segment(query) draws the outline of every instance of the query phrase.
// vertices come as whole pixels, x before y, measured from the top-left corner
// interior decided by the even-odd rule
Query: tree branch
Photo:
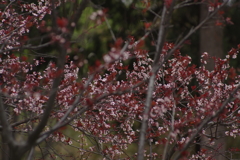
[[[47,123],[49,118],[50,118],[51,111],[54,106],[55,102],[56,94],[57,96],[58,86],[60,85],[62,76],[63,74],[64,67],[66,54],[67,54],[66,48],[62,44],[58,43],[56,44],[59,52],[59,54],[57,66],[57,73],[61,73],[59,76],[54,79],[53,84],[48,101],[47,100],[46,108],[42,117],[39,123],[32,133],[29,136],[27,141],[28,143],[27,145],[32,144],[36,143],[35,142],[38,138],[40,134],[43,130]],[[64,34],[62,35],[66,42],[70,41],[71,37],[75,27],[75,25],[72,25],[72,22],[76,23],[80,18],[84,9],[85,9],[88,3],[88,0],[84,0],[78,5],[78,9],[77,12],[73,15],[74,19],[73,20],[68,26],[69,29],[70,27],[70,33],[68,34]],[[55,10],[53,5],[52,17],[53,24],[55,24],[56,16],[57,16]],[[54,31],[57,33],[57,29],[56,27]],[[53,2],[52,5],[54,4]]]
[[[157,71],[158,71],[158,66],[160,57],[162,50],[166,37],[168,27],[170,23],[171,16],[173,11],[173,7],[175,3],[176,0],[173,0],[170,7],[168,9],[166,5],[165,4],[162,13],[162,19],[159,27],[158,40],[157,39],[156,53],[154,59],[154,61],[152,67],[152,71],[151,76],[149,80],[147,95],[145,105],[145,109],[143,113],[142,120],[142,124],[140,132],[139,144],[138,149],[138,160],[143,160],[144,158],[144,152],[145,140],[146,132],[148,125],[149,113],[151,105],[153,90],[154,92],[154,83]]]

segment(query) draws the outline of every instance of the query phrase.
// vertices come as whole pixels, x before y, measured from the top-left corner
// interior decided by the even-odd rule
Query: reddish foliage
[[[67,27],[68,23],[68,20],[65,18],[59,18],[58,16],[57,21],[58,22],[56,22],[59,27],[62,28]]]
[[[171,4],[172,4],[172,0],[164,0],[164,3],[167,8],[170,8]]]
[[[51,124],[51,119],[61,124],[47,139],[63,142],[70,146],[74,138],[65,136],[64,132],[71,127],[80,136],[76,138],[81,155],[96,153],[114,159],[127,158],[131,159],[133,156],[124,155],[124,150],[133,145],[139,140],[139,127],[144,117],[148,117],[146,137],[151,146],[164,147],[168,145],[172,147],[174,151],[178,152],[187,144],[189,139],[206,118],[213,116],[221,107],[239,84],[240,77],[237,73],[237,69],[230,67],[230,59],[235,59],[240,48],[232,48],[224,59],[210,57],[206,51],[202,54],[199,67],[193,64],[191,57],[181,54],[179,48],[164,62],[162,61],[174,47],[175,43],[165,42],[160,57],[161,62],[157,62],[158,72],[153,71],[153,60],[148,51],[143,49],[145,43],[144,39],[137,40],[132,36],[128,36],[126,44],[122,38],[117,38],[109,52],[104,55],[103,60],[98,59],[92,65],[88,65],[89,69],[86,75],[79,76],[80,71],[86,68],[84,64],[87,58],[77,56],[73,63],[68,56],[59,57],[67,61],[63,69],[59,68],[58,63],[50,62],[44,69],[43,60],[31,60],[24,56],[18,57],[19,53],[15,54],[9,54],[18,49],[22,52],[21,47],[33,47],[24,43],[32,43],[28,36],[29,29],[34,27],[43,32],[52,32],[47,35],[55,40],[55,46],[60,46],[63,52],[70,52],[74,50],[78,55],[79,49],[70,48],[72,41],[64,38],[69,25],[77,25],[69,22],[68,18],[57,18],[55,23],[59,26],[57,31],[53,33],[51,27],[46,26],[47,21],[43,20],[44,16],[51,13],[52,7],[50,3],[39,1],[39,5],[18,1],[20,9],[24,10],[25,14],[17,14],[17,11],[11,8],[0,12],[2,28],[7,28],[1,31],[4,56],[0,55],[0,80],[3,103],[9,108],[8,114],[13,113],[9,118],[11,123],[11,117],[17,116],[21,119],[26,118],[26,122],[13,126],[14,132],[31,132],[41,120],[48,104],[53,104],[49,122],[38,136],[47,135],[55,124]],[[226,136],[235,137],[240,135],[239,103],[240,104],[238,91],[234,96],[233,100],[228,102],[219,116],[213,119],[198,133],[210,139],[206,144],[211,147],[216,138],[205,134],[205,129],[214,127],[221,123],[225,125],[230,124],[225,132]],[[149,78],[157,73],[153,83],[153,92],[150,101],[150,109],[148,114],[143,115],[148,94]],[[90,19],[103,22],[107,13],[106,9],[101,9],[91,14]],[[204,155],[207,151],[203,149],[197,154],[185,151],[180,154],[184,157],[193,158]],[[215,60],[215,68],[210,72],[204,65],[208,63],[208,59]],[[172,0],[164,0],[165,5],[168,9],[172,4]],[[146,157],[157,157],[157,153],[145,153]],[[150,1],[145,1],[145,11],[151,7]],[[151,23],[144,23],[145,29],[151,28]],[[217,1],[211,4],[214,8],[220,5]],[[50,99],[54,92],[56,92],[56,98]],[[123,51],[123,45],[128,44]],[[41,65],[42,69],[35,69]],[[222,21],[217,24],[222,26]],[[62,32],[58,35],[59,28]],[[69,128],[61,125],[69,125]],[[230,24],[230,19],[226,19]],[[187,40],[185,43],[191,44]]]
[[[151,27],[152,23],[151,22],[148,22],[144,23],[145,30],[146,29],[147,29]]]

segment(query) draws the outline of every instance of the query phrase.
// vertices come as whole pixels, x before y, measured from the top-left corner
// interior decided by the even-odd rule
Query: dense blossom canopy
[[[137,49],[133,51],[127,51],[120,55],[121,60],[116,60],[109,63],[105,63],[98,69],[87,77],[82,79],[78,79],[78,72],[79,68],[71,61],[65,65],[64,75],[58,88],[58,93],[56,99],[56,105],[51,114],[51,118],[56,120],[61,119],[72,105],[79,94],[80,98],[68,118],[75,116],[82,107],[87,106],[87,112],[74,118],[70,125],[80,135],[84,134],[90,136],[94,136],[97,140],[99,144],[106,144],[102,149],[103,153],[108,155],[114,159],[123,154],[130,144],[137,142],[139,131],[138,127],[139,123],[142,119],[142,112],[144,107],[147,84],[151,71],[152,60],[146,51]],[[147,139],[155,146],[170,144],[177,144],[179,149],[186,143],[196,128],[206,117],[215,115],[219,109],[223,110],[218,118],[211,121],[211,125],[219,123],[230,124],[229,128],[226,132],[226,135],[236,137],[239,133],[239,113],[238,109],[239,101],[238,96],[234,98],[234,101],[230,102],[222,109],[222,105],[238,85],[240,77],[236,75],[234,69],[229,66],[230,58],[235,57],[236,53],[229,52],[225,59],[216,59],[216,65],[214,70],[210,71],[206,70],[204,66],[198,67],[191,64],[191,58],[188,56],[183,56],[177,51],[172,58],[163,64],[156,77],[151,109],[149,114],[147,135]],[[55,63],[51,62],[44,71],[34,71],[34,67],[42,63],[35,59],[34,64],[20,60],[20,58],[12,55],[9,55],[1,60],[1,90],[4,95],[4,103],[12,107],[17,116],[23,113],[31,115],[33,121],[38,122],[36,118],[44,112],[44,107],[48,99],[53,81],[58,75]],[[57,141],[61,141],[70,145],[72,144],[71,138],[67,138],[60,131],[56,131],[53,135],[49,137]],[[86,150],[80,152],[97,152],[97,146],[82,144]],[[15,127],[16,130],[27,131],[33,128],[26,124],[22,124]],[[132,66],[124,65],[124,61],[130,57],[134,59]],[[173,44],[166,43],[164,48],[166,52],[173,47]],[[203,53],[201,61],[207,63],[208,53]],[[151,153],[156,158],[161,156],[156,153]],[[205,127],[200,134],[205,135]],[[93,77],[91,82],[87,81],[92,75]],[[102,71],[105,67],[106,71]]]
[[[237,58],[239,48],[234,48],[230,50],[224,59],[209,56],[205,51],[201,57],[201,66],[193,65],[191,57],[181,54],[179,47],[172,43],[164,42],[157,61],[150,52],[142,48],[147,34],[142,38],[136,41],[131,35],[125,42],[121,39],[116,39],[109,52],[104,55],[101,60],[97,60],[93,65],[89,65],[87,74],[83,76],[79,73],[87,59],[82,59],[76,64],[66,53],[72,51],[70,40],[75,26],[74,17],[69,18],[55,17],[52,26],[48,26],[44,19],[46,15],[52,14],[53,10],[65,3],[60,1],[39,0],[35,3],[28,3],[24,1],[1,1],[6,7],[0,11],[0,42],[1,46],[0,69],[1,98],[8,114],[8,120],[12,131],[19,133],[20,139],[26,139],[26,132],[37,136],[32,145],[39,145],[42,141],[51,142],[60,142],[77,150],[78,157],[87,158],[98,154],[107,159],[135,159],[137,155],[136,148],[129,152],[128,150],[134,148],[139,141],[140,127],[145,119],[147,120],[146,139],[149,145],[144,149],[144,156],[149,158],[160,159],[166,156],[166,152],[176,152],[189,159],[201,158],[205,159],[213,157],[219,149],[210,150],[202,149],[196,154],[190,145],[197,144],[195,138],[199,135],[208,139],[203,145],[211,148],[218,137],[208,131],[219,125],[226,126],[225,136],[236,137],[240,135],[239,122],[239,114],[240,92],[238,91],[240,78],[235,69],[230,66],[230,61]],[[39,69],[46,64],[45,58],[38,58],[31,60],[18,53],[28,49],[38,49],[51,44],[55,46],[61,53],[56,62],[50,61],[45,69]],[[33,28],[42,33],[48,33],[49,42],[42,43],[40,37],[37,43],[29,39],[28,35]],[[97,25],[105,21],[105,11],[99,10],[90,15],[89,19],[98,20]],[[44,121],[42,117],[50,108],[49,119],[38,134],[34,134],[36,126]],[[148,91],[150,87],[154,88],[150,100],[150,108],[147,114],[143,113],[147,107]],[[214,59],[215,65],[213,70],[205,69],[209,59]],[[172,8],[172,1],[165,1],[164,9]],[[65,130],[71,130],[77,137],[67,136]],[[153,75],[155,76],[152,86],[148,85]],[[1,131],[4,127],[4,119],[1,119]],[[30,134],[29,142],[33,139]],[[167,151],[170,145],[172,150]]]

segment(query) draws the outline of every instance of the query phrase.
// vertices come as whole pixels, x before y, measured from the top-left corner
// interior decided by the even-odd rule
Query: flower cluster
[[[101,152],[101,154],[109,156],[114,159],[124,155],[123,151],[138,140],[138,134],[139,130],[137,126],[142,119],[142,114],[145,104],[147,87],[152,68],[151,66],[153,61],[145,50],[135,50],[124,53],[133,59],[132,63],[128,64],[121,58],[116,61],[110,62],[105,65],[106,71],[91,73],[95,76],[89,83],[87,77],[80,80],[78,76],[79,68],[72,62],[66,63],[63,73],[63,77],[59,86],[55,106],[53,110],[51,116],[57,121],[63,117],[76,99],[77,96],[81,95],[78,104],[69,116],[69,118],[75,115],[85,105],[88,109],[84,114],[77,117],[72,121],[71,125],[75,131],[85,135],[93,136],[102,147],[101,151],[94,146],[88,144],[88,152]],[[189,137],[195,129],[202,121],[206,117],[214,115],[238,84],[240,79],[229,65],[230,58],[237,55],[230,52],[225,59],[215,59],[216,64],[214,70],[210,71],[203,66],[198,68],[194,65],[191,65],[191,58],[188,56],[182,56],[178,51],[164,64],[157,74],[155,82],[155,89],[152,96],[152,100],[148,123],[147,137],[152,145],[177,144],[179,148],[188,142]],[[55,62],[50,62],[46,69],[42,71],[36,71],[34,68],[42,63],[36,60],[32,64],[28,62],[19,60],[21,59],[13,55],[8,55],[1,59],[1,91],[4,95],[4,103],[11,106],[16,115],[21,115],[22,112],[27,113],[33,117],[38,116],[44,113],[44,108],[48,99],[52,85],[54,79],[60,77]],[[239,119],[239,98],[236,99],[227,105],[219,117],[218,121],[213,120],[210,124],[216,124],[220,121],[225,124],[231,124],[226,132],[227,136],[235,137],[239,135],[238,125]],[[57,141],[61,141],[69,145],[73,144],[71,138],[66,138],[62,131],[56,131],[54,135],[49,137]],[[208,53],[204,53],[201,58],[204,65]],[[166,51],[171,49],[173,45],[165,44]],[[18,126],[23,130],[28,126]],[[201,155],[192,155],[193,158]]]
[[[52,123],[61,121],[67,115],[66,121],[70,120],[67,127],[79,135],[75,143],[79,144],[79,154],[86,154],[97,153],[108,159],[135,158],[135,155],[129,155],[124,152],[138,142],[141,123],[143,119],[148,87],[148,81],[152,74],[153,60],[147,50],[139,49],[144,40],[135,41],[134,37],[129,37],[125,44],[122,39],[117,39],[109,52],[103,56],[103,63],[99,60],[95,62],[95,66],[90,66],[88,76],[80,78],[79,71],[83,65],[69,61],[65,64],[64,69],[60,71],[55,62],[49,62],[48,66],[42,70],[36,69],[44,60],[33,60],[33,62],[27,62],[24,57],[19,57],[9,54],[11,50],[20,49],[28,40],[27,34],[33,25],[40,30],[44,28],[45,23],[42,18],[51,13],[52,2],[47,0],[40,0],[35,3],[26,3],[22,1],[14,1],[7,5],[4,11],[0,11],[0,36],[1,52],[6,54],[0,57],[0,88],[4,103],[14,116],[9,116],[10,122],[15,115],[24,118],[24,122],[14,126],[14,131],[25,132],[32,130],[39,121],[44,113],[53,90],[53,80],[60,78],[60,83],[57,88],[57,92],[51,112],[50,117],[53,122],[49,122],[44,131],[51,131]],[[210,57],[206,52],[201,55],[201,67],[193,66],[191,57],[182,55],[178,49],[168,60],[164,61],[164,57],[174,48],[174,43],[165,43],[160,56],[159,69],[156,75],[147,124],[146,138],[153,150],[152,152],[145,151],[144,156],[147,158],[160,159],[162,154],[156,151],[159,146],[172,145],[176,151],[181,150],[184,145],[188,143],[191,136],[204,119],[215,115],[229,97],[233,96],[233,100],[227,103],[220,114],[205,126],[199,134],[211,140],[205,144],[213,145],[214,136],[205,134],[205,130],[216,127],[221,124],[227,126],[226,136],[235,137],[239,136],[239,115],[240,93],[231,95],[235,88],[239,85],[240,77],[235,69],[230,66],[230,59],[236,59],[239,48],[237,49],[232,48],[224,59]],[[58,142],[62,142],[67,145],[73,145],[74,138],[66,136],[63,131],[67,128],[62,127],[55,131],[47,138]],[[68,33],[68,20],[64,18],[57,18],[56,22],[63,35],[52,36],[56,43],[65,44],[66,40],[62,36]],[[102,23],[105,19],[105,11],[99,10],[90,15],[90,19]],[[186,153],[189,158],[205,158],[209,155],[203,150],[196,154]],[[214,59],[215,65],[213,70],[207,70],[205,66],[210,58]],[[56,1],[55,7],[59,6],[61,1]],[[10,7],[14,4],[18,4],[18,8]],[[168,7],[171,1],[165,1]],[[84,107],[85,112],[81,113]]]
[[[19,49],[18,47],[23,45],[28,41],[29,37],[27,36],[31,27],[35,26],[35,27],[39,28],[43,25],[42,21],[45,16],[46,15],[51,13],[51,2],[48,0],[38,0],[38,1],[34,3],[34,2],[30,3],[22,1],[10,1],[8,5],[7,1],[2,3],[3,6],[4,4],[5,8],[4,10],[0,10],[0,35],[1,53],[9,53],[10,50],[15,50]],[[59,6],[60,5],[60,1],[56,1],[55,7]]]

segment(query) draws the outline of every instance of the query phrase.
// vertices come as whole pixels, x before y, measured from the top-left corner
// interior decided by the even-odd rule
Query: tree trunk
[[[1,139],[1,159],[4,160],[8,160],[10,156],[10,150],[8,145],[6,141],[2,136]]]
[[[208,52],[210,56],[214,56],[216,57],[223,58],[224,57],[223,46],[223,27],[222,25],[218,25],[215,23],[220,22],[221,22],[220,16],[218,15],[216,15],[207,22],[200,30],[200,53],[207,52]],[[203,20],[209,13],[207,4],[206,6],[204,3],[201,7],[201,18],[199,19]],[[214,68],[214,62],[212,61],[210,61],[206,66],[208,69],[213,70]]]

